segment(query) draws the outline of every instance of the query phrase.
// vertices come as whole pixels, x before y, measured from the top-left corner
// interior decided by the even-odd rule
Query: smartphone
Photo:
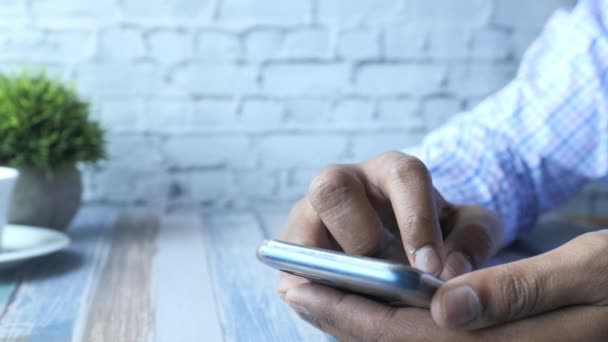
[[[303,277],[313,282],[356,293],[393,306],[411,306],[428,308],[433,294],[443,283],[440,279],[412,267],[402,264],[373,258],[349,255],[340,252],[305,246],[274,240],[265,240],[257,250],[257,258],[263,263],[278,270]]]

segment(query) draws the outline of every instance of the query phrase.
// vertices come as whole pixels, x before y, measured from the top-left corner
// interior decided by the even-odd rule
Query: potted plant
[[[13,223],[47,227],[62,230],[66,229],[80,206],[82,191],[81,175],[76,166],[78,162],[95,162],[105,157],[104,133],[97,122],[90,120],[90,104],[80,99],[74,88],[57,79],[49,78],[44,72],[32,73],[24,71],[16,74],[0,75],[0,165],[7,165],[19,169],[20,175],[15,188],[8,221]]]

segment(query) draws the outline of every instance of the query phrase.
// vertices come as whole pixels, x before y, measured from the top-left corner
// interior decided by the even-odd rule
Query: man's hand
[[[528,259],[466,274],[448,281],[434,296],[431,307],[433,321],[426,310],[414,308],[394,308],[351,294],[309,283],[294,286],[287,291],[285,299],[303,319],[337,337],[342,341],[404,341],[417,340],[440,341],[473,341],[477,340],[506,341],[608,341],[608,257],[608,230],[583,235],[553,251]]]
[[[445,201],[439,192],[434,189],[429,172],[420,160],[399,152],[387,152],[365,163],[354,165],[341,165],[331,166],[322,171],[311,184],[309,195],[298,203],[291,212],[281,238],[286,241],[312,246],[341,250],[351,254],[370,255],[411,264],[427,272],[449,279],[477,268],[498,249],[503,236],[502,227],[496,215],[481,207],[473,206],[456,206]],[[279,292],[283,297],[289,288],[303,280],[297,277],[283,275],[283,280],[279,286]]]
[[[420,160],[399,152],[387,152],[365,163],[354,165],[337,165],[326,168],[312,181],[309,194],[293,208],[281,238],[286,241],[306,245],[341,250],[351,254],[370,255],[387,258],[411,264],[418,268],[446,279],[468,272],[483,264],[498,248],[503,236],[503,230],[496,215],[481,207],[473,206],[456,206],[446,202],[438,191],[434,189],[429,172]],[[284,281],[278,291],[284,294],[289,285],[289,281]]]
[[[541,255],[511,263],[478,271],[453,279],[440,288],[433,298],[432,307],[433,318],[442,327],[467,330],[477,329],[516,320],[570,306],[608,306],[608,229],[596,232],[584,234],[556,249]],[[604,320],[604,331],[608,333],[608,325]]]
[[[558,249],[536,257],[471,273],[498,249],[503,235],[502,227],[496,215],[483,208],[475,206],[457,206],[446,202],[432,184],[429,173],[419,160],[398,152],[389,152],[362,164],[327,167],[311,184],[309,195],[293,208],[281,238],[294,243],[340,250],[353,254],[370,255],[406,262],[449,281],[434,296],[430,311],[416,308],[395,308],[358,296],[308,282],[298,277],[284,275],[278,290],[282,297],[306,320],[343,340],[368,341],[430,340],[434,341],[487,339],[498,340],[608,340],[608,267],[608,233],[604,231],[582,236]]]

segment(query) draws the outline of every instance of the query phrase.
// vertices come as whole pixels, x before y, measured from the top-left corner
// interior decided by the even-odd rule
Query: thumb
[[[596,305],[604,305],[608,303],[608,295],[605,290],[608,286],[608,259],[606,255],[608,248],[608,229],[582,235],[558,248],[547,253],[527,259],[474,272],[452,279],[439,289],[432,299],[431,310],[433,318],[438,325],[445,328],[471,330],[511,321],[566,306],[579,304]]]

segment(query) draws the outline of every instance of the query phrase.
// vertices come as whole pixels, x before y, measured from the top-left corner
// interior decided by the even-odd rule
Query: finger
[[[385,334],[389,328],[403,329],[407,326],[392,327],[390,318],[396,309],[367,299],[363,297],[333,289],[325,286],[310,283],[292,288],[286,293],[286,302],[304,319],[318,328],[331,334],[341,341],[378,341],[383,340]]]
[[[285,227],[280,236],[281,240],[297,244],[329,249],[332,248],[332,242],[325,226],[307,198],[304,198],[295,204],[288,216]]]
[[[328,234],[327,230],[307,199],[303,199],[294,205],[289,215],[284,229],[279,239],[293,243],[321,248],[332,249],[335,247]],[[307,282],[304,278],[281,272],[281,279],[278,286],[277,291],[283,299],[285,294],[289,288],[302,283]]]
[[[280,280],[279,284],[277,288],[277,292],[282,300],[285,300],[285,295],[289,289],[302,284],[310,282],[305,278],[284,272],[280,272]]]
[[[404,246],[411,264],[429,273],[438,274],[443,267],[443,242],[433,187],[430,175],[424,164],[416,158],[397,152],[388,152],[362,165],[362,169],[371,185],[379,188],[380,192],[389,198],[392,207],[398,224]]]
[[[347,254],[370,255],[376,252],[379,248],[382,236],[382,223],[368,199],[364,186],[355,169],[350,166],[330,166],[322,171],[312,182],[309,195],[310,203],[335,240]]]
[[[569,305],[590,304],[608,304],[606,289],[608,285],[608,260],[605,256],[608,246],[608,230],[585,234],[550,252],[531,258],[466,274],[448,282],[438,290],[432,300],[431,311],[434,319],[440,326],[458,329],[475,329],[515,320]]]
[[[502,225],[497,216],[485,208],[477,206],[459,206],[452,216],[450,224],[452,228],[445,242],[446,259],[443,270],[440,276],[442,279],[447,280],[466,273],[478,268],[485,263],[485,261],[497,251],[503,238],[503,232]]]

